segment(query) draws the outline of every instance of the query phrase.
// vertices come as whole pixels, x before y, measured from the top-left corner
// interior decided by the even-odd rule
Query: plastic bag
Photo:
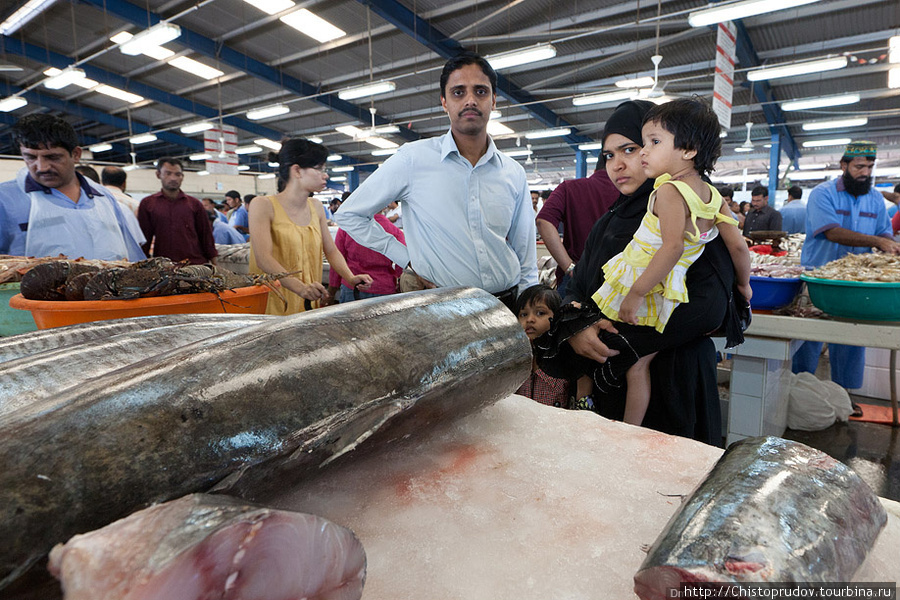
[[[817,431],[831,426],[836,420],[847,421],[852,411],[850,399],[847,391],[834,382],[818,380],[813,374],[804,372],[792,376],[791,381],[787,421],[787,425],[790,429],[805,431]]]

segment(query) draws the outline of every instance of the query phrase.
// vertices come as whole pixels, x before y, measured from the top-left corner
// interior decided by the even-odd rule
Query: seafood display
[[[751,250],[750,254],[751,266],[772,265],[795,266],[800,265],[801,259],[802,247],[805,241],[806,235],[802,233],[797,233],[781,238],[778,245],[780,251],[776,254],[764,253]]]
[[[852,253],[807,273],[810,277],[851,281],[884,282],[890,282],[895,283],[900,282],[900,256],[880,253],[852,254]]]
[[[147,505],[203,491],[227,492],[251,501],[266,489],[299,479],[365,442],[365,448],[378,447],[473,411],[512,393],[530,373],[531,347],[514,315],[489,293],[467,288],[446,288],[357,302],[278,319],[211,337],[85,381],[55,395],[53,409],[0,424],[0,536],[0,591],[36,564],[56,544],[78,533],[101,527]]]
[[[635,591],[642,600],[671,598],[670,592],[684,582],[748,582],[805,583],[850,581],[874,544],[887,519],[885,511],[872,491],[851,469],[823,453],[796,442],[770,437],[746,439],[733,444],[660,533],[635,577]]]
[[[36,266],[42,264],[50,262],[67,261],[67,257],[61,255],[54,257],[29,257],[9,255],[0,255],[0,283],[19,282],[26,273]],[[130,264],[126,261],[114,261],[88,260],[81,258],[69,262],[98,267],[121,267]]]
[[[806,272],[804,267],[797,265],[788,265],[772,263],[764,264],[751,264],[750,274],[755,276],[777,278],[797,278]]]
[[[85,379],[93,378],[187,344],[226,332],[259,324],[276,317],[271,316],[238,314],[234,315],[219,315],[227,318],[201,318],[193,320],[181,319],[176,320],[156,319],[156,325],[42,352],[38,354],[0,363],[0,376],[4,384],[0,388],[0,425],[17,413],[30,414],[36,411],[46,411],[56,405],[55,399],[67,388],[80,385]],[[226,365],[214,367],[217,372],[226,369]]]
[[[49,569],[61,582],[66,600],[169,600],[173,598],[234,598],[257,599],[294,598],[354,600],[361,597],[366,571],[366,557],[362,545],[352,532],[317,516],[248,505],[225,496],[196,494],[145,509],[96,531],[75,536],[64,545],[57,545],[50,554]]]
[[[43,301],[124,300],[138,298],[205,292],[217,293],[232,289],[267,284],[285,275],[276,276],[240,275],[213,265],[184,265],[165,258],[153,258],[129,264],[123,267],[103,268],[85,262],[69,261],[54,261],[42,263],[31,268],[23,277],[21,283],[21,293],[26,299]]]

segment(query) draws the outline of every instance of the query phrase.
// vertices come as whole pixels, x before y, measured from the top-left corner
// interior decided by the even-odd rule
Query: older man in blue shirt
[[[806,231],[807,237],[802,250],[801,261],[804,266],[817,267],[838,259],[849,253],[869,253],[873,247],[890,254],[900,254],[900,245],[891,238],[891,226],[888,220],[882,195],[872,188],[872,176],[876,153],[876,144],[859,140],[848,145],[840,163],[843,176],[818,185],[810,194],[807,209]],[[865,362],[865,348],[829,343],[829,355],[833,381],[845,388],[854,389],[862,387]],[[804,342],[794,356],[792,367],[793,373],[806,372],[815,373],[822,346],[821,342]],[[859,407],[854,407],[855,412],[859,412]]]
[[[0,254],[32,256],[54,256],[63,254],[71,258],[114,260],[120,259],[137,260],[146,258],[127,223],[119,204],[108,190],[91,182],[74,171],[82,153],[74,130],[65,120],[46,114],[25,116],[13,126],[14,136],[26,165],[13,180],[0,184]]]
[[[450,118],[450,131],[442,136],[406,144],[367,179],[342,205],[334,219],[355,241],[390,258],[398,266],[411,267],[426,287],[463,285],[482,288],[512,306],[519,291],[537,282],[534,212],[524,170],[520,165],[497,149],[486,130],[496,99],[496,74],[484,58],[467,51],[446,63],[441,76],[441,103]],[[403,202],[406,247],[374,222],[373,215],[393,201]]]

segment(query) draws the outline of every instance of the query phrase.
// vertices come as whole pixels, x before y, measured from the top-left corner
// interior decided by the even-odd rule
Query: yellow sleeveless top
[[[670,273],[645,296],[637,312],[638,324],[653,327],[659,332],[663,331],[674,309],[682,302],[688,302],[686,279],[687,270],[700,256],[706,244],[717,237],[718,230],[715,226],[701,234],[696,224],[697,217],[712,220],[717,224],[723,222],[737,225],[737,221],[720,213],[722,198],[716,188],[708,184],[711,192],[710,202],[704,203],[686,182],[674,180],[667,174],[663,174],[654,182],[654,190],[649,199],[647,212],[633,238],[626,248],[603,265],[604,283],[591,297],[604,315],[609,319],[618,320],[618,309],[631,287],[643,273],[662,243],[661,232],[658,218],[653,212],[657,189],[667,183],[675,185],[687,204],[694,230],[684,234],[684,252]]]
[[[274,214],[271,229],[274,258],[290,272],[300,270],[294,277],[305,283],[321,282],[323,274],[323,251],[322,236],[316,211],[315,198],[308,198],[307,202],[310,213],[310,223],[305,226],[298,225],[291,220],[275,196],[267,196],[272,203]],[[287,306],[273,293],[269,293],[266,314],[287,315],[304,311],[304,299],[291,291],[281,288],[282,294],[287,301]],[[264,272],[257,266],[254,253],[253,242],[251,237],[249,265],[250,273],[260,274]],[[317,301],[312,306],[317,307]]]

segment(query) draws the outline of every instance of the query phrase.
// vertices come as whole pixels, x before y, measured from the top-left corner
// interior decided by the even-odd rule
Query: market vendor
[[[848,144],[840,162],[842,176],[820,184],[810,193],[807,205],[806,238],[802,251],[801,262],[804,267],[819,267],[850,253],[861,254],[871,252],[873,248],[892,254],[900,254],[900,243],[894,242],[882,195],[872,187],[872,177],[876,154],[876,146],[874,142],[857,141]],[[828,343],[832,380],[848,390],[862,387],[865,361],[865,348]],[[806,341],[793,357],[793,373],[806,372],[815,373],[823,343]],[[858,406],[853,409],[860,414]]]
[[[129,228],[120,205],[108,190],[91,182],[74,169],[82,156],[74,128],[64,120],[48,114],[34,114],[22,118],[13,127],[14,142],[19,146],[25,165],[15,179],[0,184],[0,254],[43,257],[63,254],[70,258],[113,260],[140,260],[146,258],[140,245],[144,240],[135,238],[141,234]]]

